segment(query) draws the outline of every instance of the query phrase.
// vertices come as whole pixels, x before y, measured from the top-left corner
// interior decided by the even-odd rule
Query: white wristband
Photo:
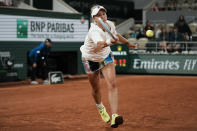
[[[106,42],[107,45],[111,45],[112,43],[111,44],[111,39],[107,39]]]

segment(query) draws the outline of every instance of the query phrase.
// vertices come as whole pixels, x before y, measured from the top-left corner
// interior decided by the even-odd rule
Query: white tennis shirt
[[[102,49],[97,52],[94,51],[97,46],[97,42],[102,41],[106,41],[107,39],[111,39],[111,36],[107,33],[109,32],[104,32],[99,26],[92,22],[88,33],[86,36],[84,43],[85,44],[81,46],[80,49],[82,53],[82,57],[88,60],[96,62],[100,62],[104,60],[109,54],[111,51],[110,46],[108,46]],[[110,21],[108,20],[106,21],[109,26],[112,33],[112,34],[116,35],[117,33],[115,29],[115,25]]]

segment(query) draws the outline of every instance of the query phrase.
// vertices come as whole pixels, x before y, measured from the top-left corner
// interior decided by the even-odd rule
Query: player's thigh
[[[95,90],[100,88],[100,71],[97,71],[93,73],[89,73],[88,76],[89,81],[93,89],[95,89]]]
[[[116,76],[114,63],[110,63],[108,64],[102,69],[102,73],[105,79],[107,84],[109,85],[107,86],[114,87],[115,87],[116,81]]]

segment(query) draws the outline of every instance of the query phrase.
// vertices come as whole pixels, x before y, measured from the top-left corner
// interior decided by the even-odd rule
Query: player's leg
[[[109,95],[108,93],[109,101],[110,105],[112,114],[111,127],[115,128],[119,125],[123,123],[123,119],[122,116],[121,116],[117,114],[118,106],[118,90],[116,86],[116,79],[115,68],[114,63],[110,63],[106,65],[102,70],[102,72],[106,81],[108,87]]]
[[[118,105],[118,90],[116,86],[115,70],[114,63],[110,63],[108,64],[102,69],[102,73],[106,81],[109,93],[108,97],[111,109],[112,114],[113,114],[117,113]]]
[[[100,83],[100,71],[99,71],[92,73],[88,74],[88,78],[92,88],[92,95],[94,99],[98,110],[100,114],[102,119],[106,122],[109,122],[110,121],[110,117],[107,112],[106,109],[102,103],[101,98],[101,93],[100,88],[101,90]]]
[[[100,73],[98,70],[97,72],[88,74],[88,78],[92,88],[92,95],[96,103],[96,104],[100,104],[101,103],[101,99],[100,84]]]

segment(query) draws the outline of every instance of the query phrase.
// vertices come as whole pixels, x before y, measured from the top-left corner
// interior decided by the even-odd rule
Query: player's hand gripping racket
[[[98,18],[98,19],[100,23],[109,34],[114,40],[117,40],[117,38],[113,35],[108,27],[103,21],[101,18]]]

